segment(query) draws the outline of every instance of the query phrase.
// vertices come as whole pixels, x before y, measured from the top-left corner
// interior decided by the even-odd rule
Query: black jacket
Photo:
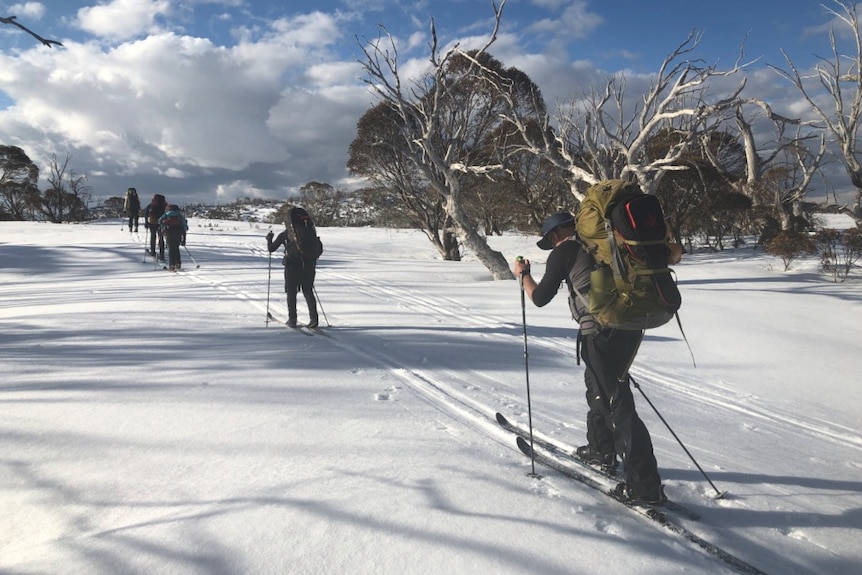
[[[572,239],[561,243],[552,250],[548,256],[545,273],[532,294],[532,300],[536,306],[541,307],[550,302],[558,292],[561,284],[565,281],[571,298],[573,288],[571,278],[575,278],[575,287],[586,298],[590,287],[590,274],[594,267],[593,257],[586,253],[580,243]],[[577,318],[585,313],[584,304],[577,298],[573,299],[574,304],[573,315]]]

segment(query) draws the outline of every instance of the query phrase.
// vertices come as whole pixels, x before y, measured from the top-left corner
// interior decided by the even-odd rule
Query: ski
[[[560,446],[549,441],[533,436],[532,439],[533,443],[556,456],[569,460],[594,472],[601,474],[609,479],[622,480],[621,476],[615,473],[607,471],[597,466],[592,465],[581,459],[576,455],[566,450]],[[531,440],[529,431],[518,426],[512,423],[502,414],[498,412],[496,415],[496,419],[499,425],[504,429],[521,437],[529,441]]]
[[[532,438],[533,444],[559,458],[581,467],[586,471],[600,475],[605,478],[617,482],[622,481],[623,477],[615,473],[610,472],[588,463],[576,455],[549,441],[534,436]],[[506,430],[529,442],[531,438],[528,431],[511,423],[502,413],[496,413],[497,423]],[[700,515],[694,511],[676,502],[668,500],[663,507],[668,510],[694,522],[700,519]]]
[[[763,571],[731,554],[723,549],[695,534],[666,514],[663,510],[653,507],[648,507],[636,505],[629,501],[620,499],[600,481],[540,451],[532,449],[527,440],[519,436],[516,438],[519,450],[539,464],[554,470],[567,477],[593,488],[641,516],[672,532],[696,545],[707,553],[719,559],[729,566],[746,575],[767,575]]]
[[[303,329],[305,327],[299,325],[292,327],[287,325],[286,321],[282,321],[277,318],[269,311],[267,314],[267,323],[272,322],[282,326],[286,328],[309,337],[313,337],[315,334],[307,330]]]
[[[311,327],[307,326],[300,326],[301,331],[305,333],[309,333],[313,335],[320,335],[331,339],[334,337],[319,327]]]

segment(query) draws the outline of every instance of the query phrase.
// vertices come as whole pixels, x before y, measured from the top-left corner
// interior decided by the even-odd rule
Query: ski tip
[[[506,417],[502,414],[498,412],[496,414],[496,418],[497,422],[504,425],[509,423]]]

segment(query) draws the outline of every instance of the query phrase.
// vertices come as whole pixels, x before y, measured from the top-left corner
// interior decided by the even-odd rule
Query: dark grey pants
[[[595,336],[584,338],[582,345],[582,356],[586,365],[585,373],[586,397],[589,408],[587,419],[587,438],[591,447],[601,453],[616,452],[623,460],[625,477],[630,486],[637,491],[655,489],[661,482],[649,432],[637,413],[627,372],[642,339],[642,332],[606,329]]]

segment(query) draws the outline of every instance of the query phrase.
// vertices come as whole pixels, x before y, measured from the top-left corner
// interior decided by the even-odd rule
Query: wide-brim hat
[[[558,212],[545,219],[542,226],[542,239],[536,244],[540,249],[549,250],[554,247],[550,237],[550,233],[557,228],[566,225],[574,224],[574,218],[570,212]]]

